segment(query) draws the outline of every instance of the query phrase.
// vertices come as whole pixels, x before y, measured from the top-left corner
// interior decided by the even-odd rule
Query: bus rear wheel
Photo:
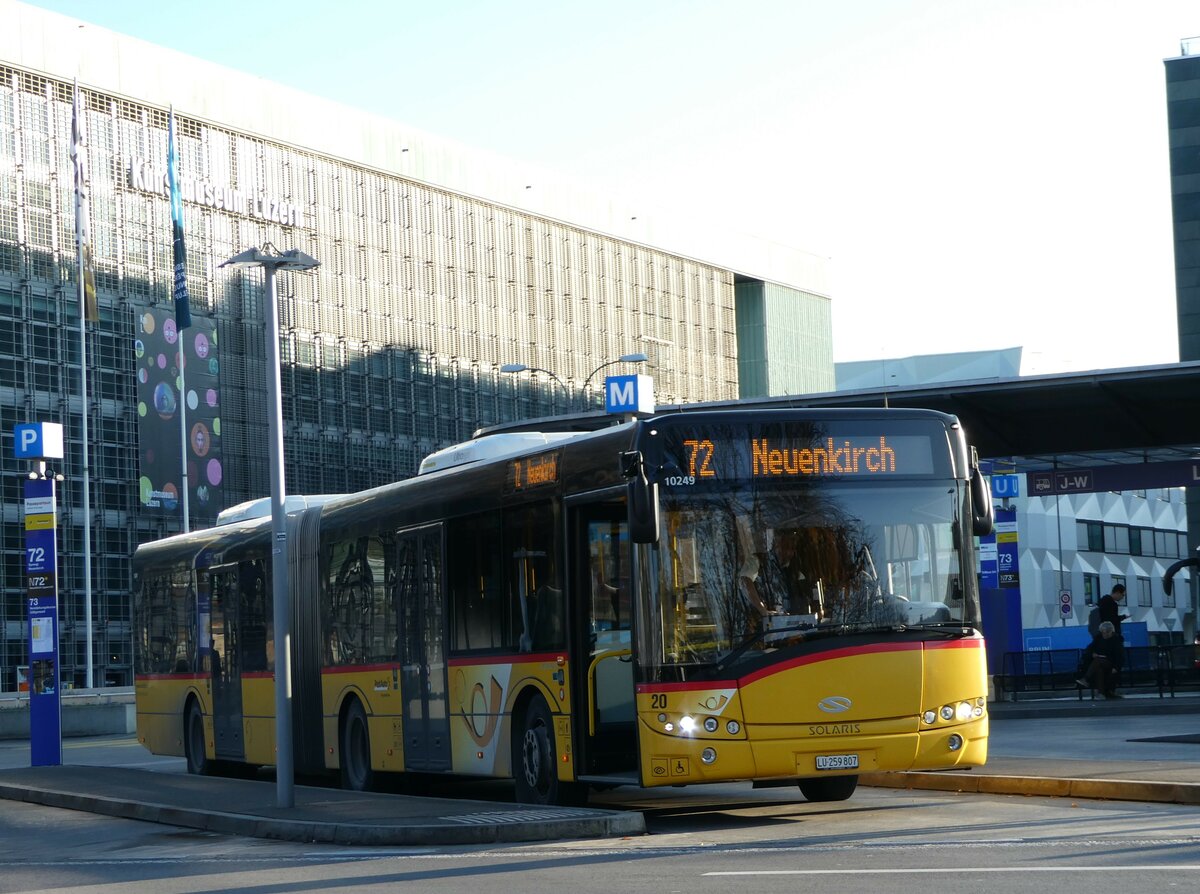
[[[372,788],[374,781],[374,773],[371,767],[371,753],[369,731],[366,713],[359,701],[355,698],[348,707],[342,722],[340,732],[341,762],[341,782],[344,789],[356,791],[365,791]]]
[[[188,773],[194,775],[208,775],[212,770],[212,762],[207,758],[203,717],[198,702],[194,699],[189,701],[184,720],[184,747]]]
[[[858,775],[849,775],[799,780],[798,785],[800,790],[805,799],[811,802],[828,802],[848,800],[857,788]]]
[[[559,781],[557,774],[557,765],[552,715],[544,699],[539,695],[530,700],[522,720],[514,716],[512,758],[517,800],[521,803],[544,805],[580,804],[586,800],[586,787],[581,784]]]

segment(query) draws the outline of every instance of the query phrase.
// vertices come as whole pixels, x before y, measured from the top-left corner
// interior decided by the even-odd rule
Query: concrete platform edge
[[[859,778],[862,785],[880,787],[991,794],[1007,794],[1050,797],[1072,797],[1086,799],[1135,801],[1200,805],[1200,783],[1137,781],[950,773],[902,772],[865,773]]]
[[[317,842],[350,845],[436,845],[500,843],[644,835],[646,831],[644,816],[640,813],[613,812],[591,817],[552,818],[538,821],[480,825],[459,825],[452,823],[428,823],[407,826],[297,820],[213,811],[194,810],[168,805],[117,799],[0,783],[0,798],[142,821],[166,824],[226,834],[300,842]]]

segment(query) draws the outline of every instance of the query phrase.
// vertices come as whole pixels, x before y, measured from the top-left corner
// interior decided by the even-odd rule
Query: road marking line
[[[745,871],[717,871],[704,873],[704,877],[733,876],[785,876],[808,875],[861,875],[876,874],[880,875],[937,874],[986,874],[1042,872],[1142,872],[1158,870],[1175,872],[1193,870],[1200,870],[1200,864],[1162,864],[1164,865],[1098,866],[1093,865],[1046,867],[1029,866],[1015,867],[981,867],[868,869],[757,870]]]

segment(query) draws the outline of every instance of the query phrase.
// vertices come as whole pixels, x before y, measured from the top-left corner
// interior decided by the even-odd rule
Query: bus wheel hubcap
[[[527,783],[532,787],[537,787],[540,781],[541,773],[541,746],[536,730],[530,729],[525,732],[524,743],[524,770]]]

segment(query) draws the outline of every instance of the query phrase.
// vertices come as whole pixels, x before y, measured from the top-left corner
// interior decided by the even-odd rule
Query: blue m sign
[[[655,408],[653,392],[653,380],[650,375],[632,375],[610,376],[605,379],[605,411],[610,414],[652,414]]]

